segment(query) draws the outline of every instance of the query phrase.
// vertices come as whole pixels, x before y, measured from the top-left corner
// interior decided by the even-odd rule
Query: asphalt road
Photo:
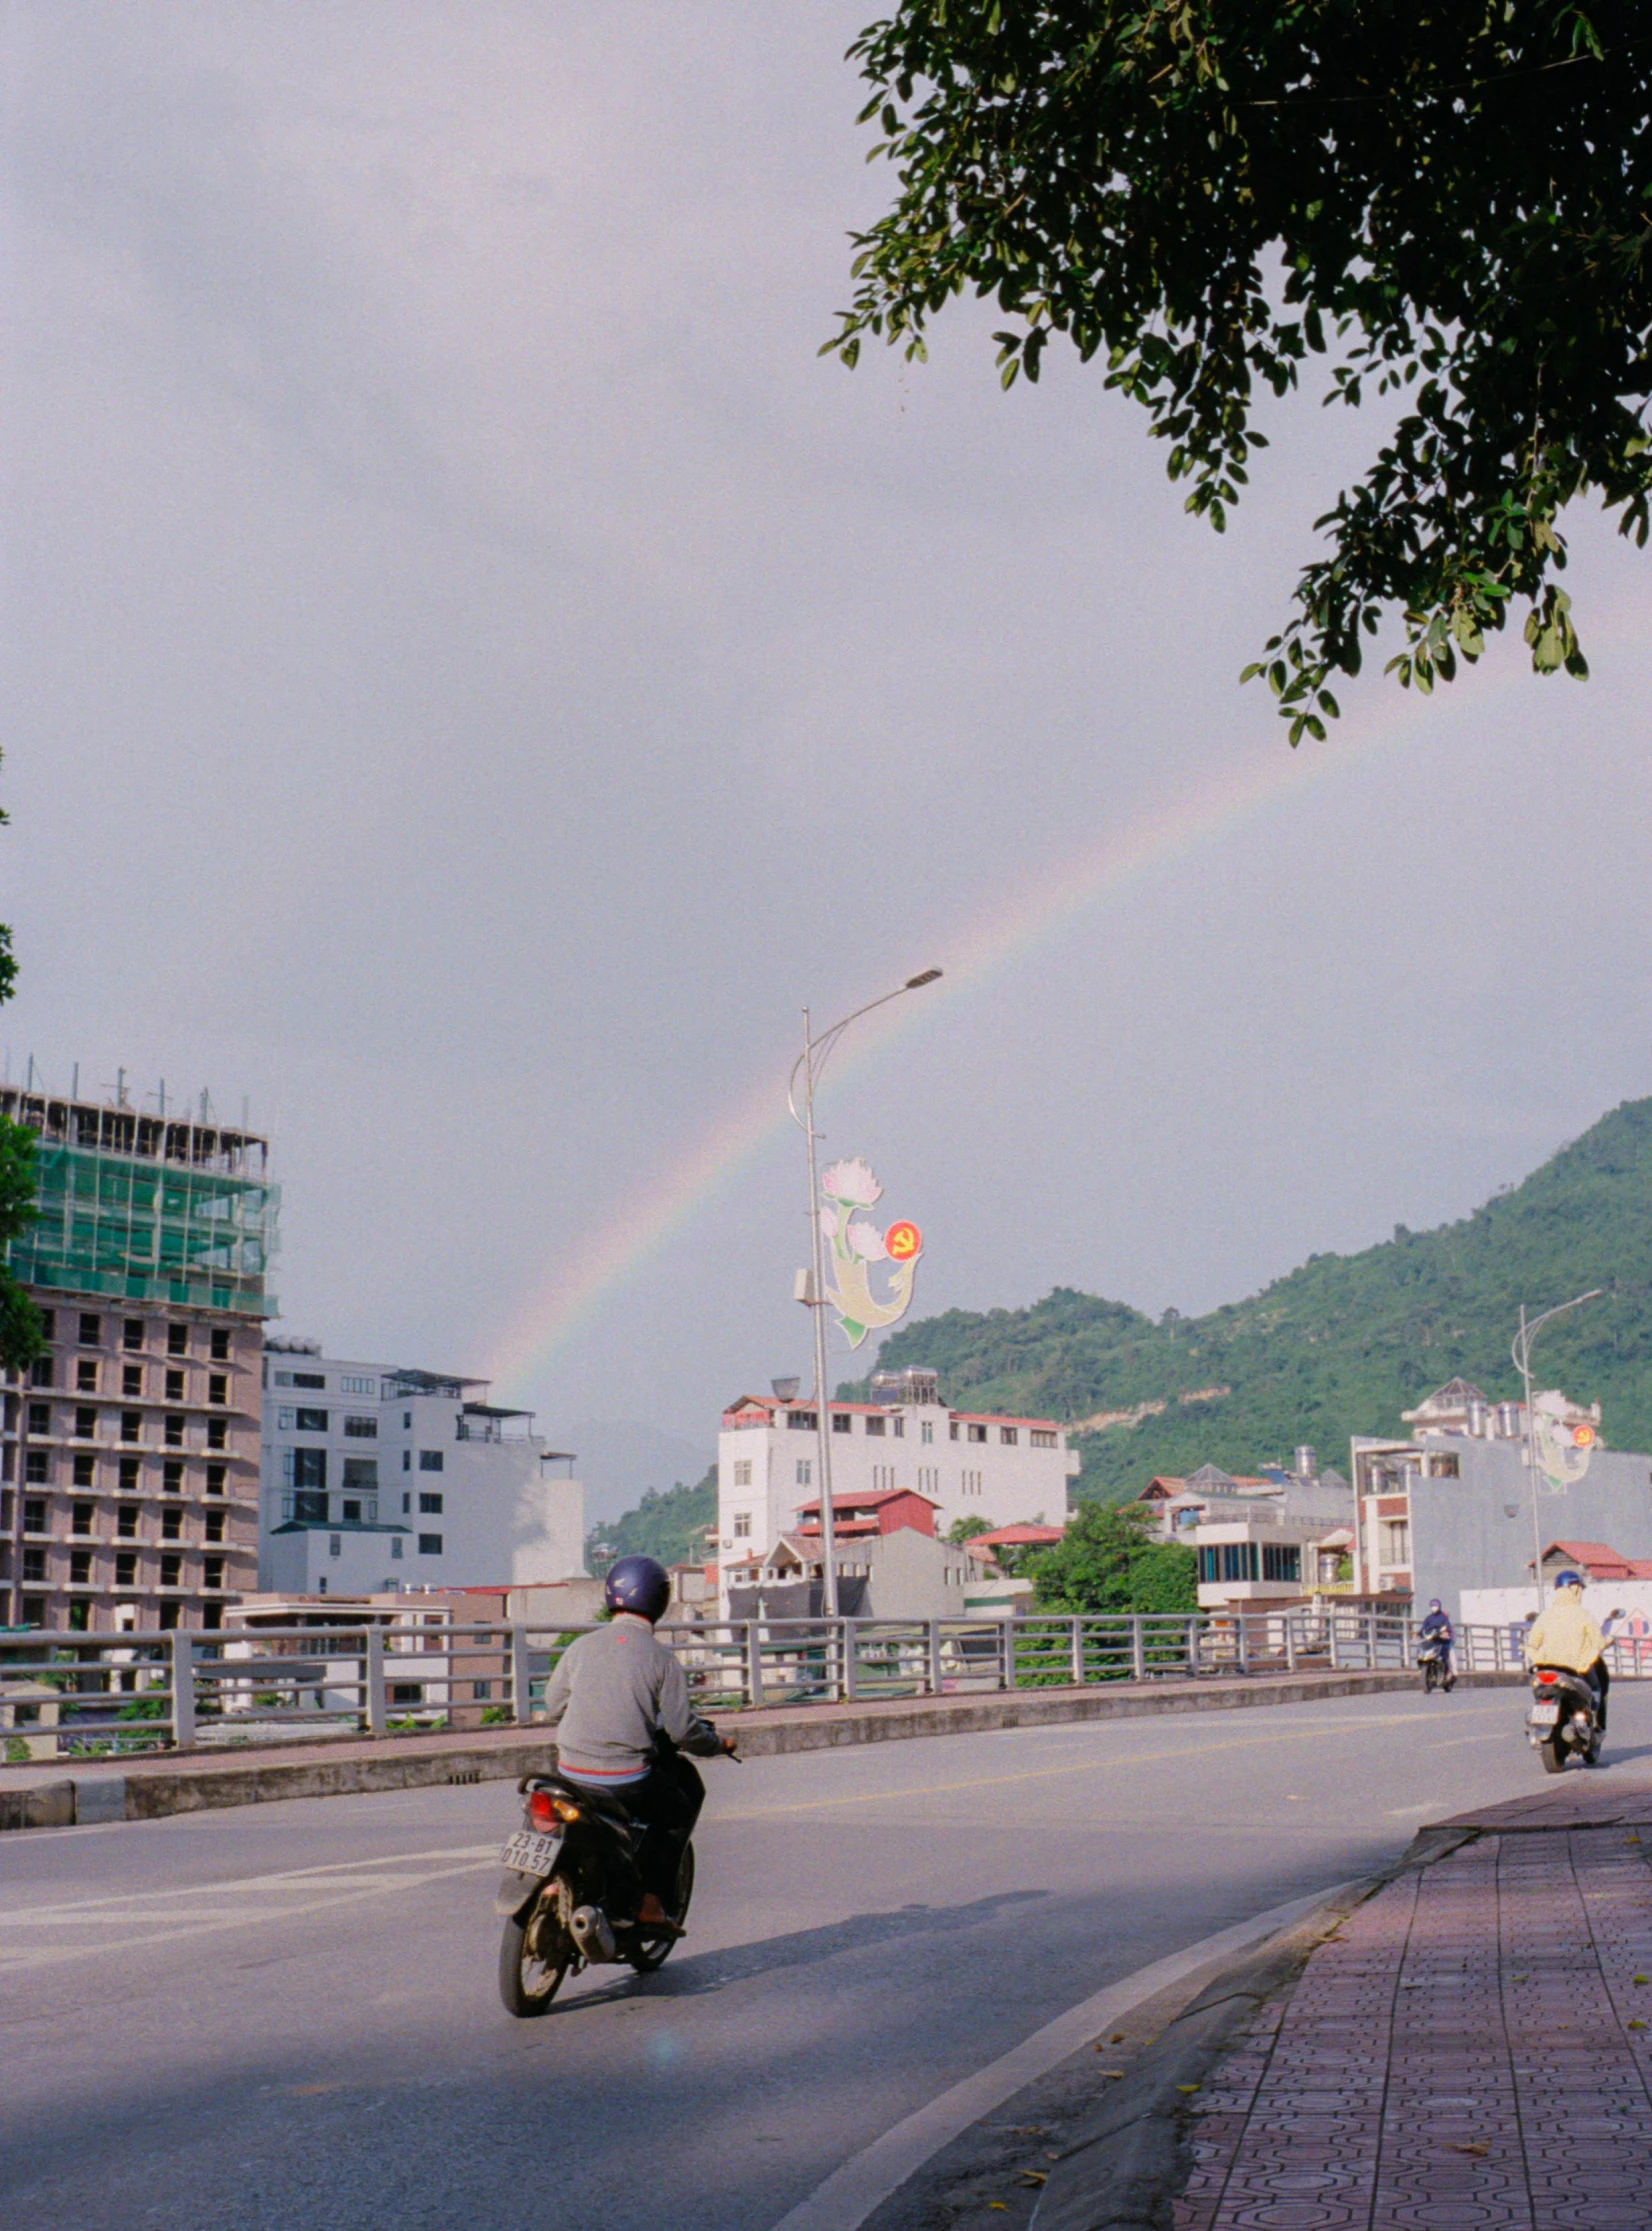
[[[531,2231],[586,2223],[614,2231],[766,2231],[849,2153],[1091,1992],[1250,1914],[1360,1872],[1403,1849],[1418,1823],[1543,1784],[1521,1732],[1525,1693],[1508,1688],[957,1737],[706,1767],[711,1793],[698,1837],[699,1881],[689,1938],[655,1978],[602,1968],[576,1980],[546,2019],[514,2023],[495,1997],[494,1848],[517,1821],[510,1784],[276,1804],[153,1822],[0,1837],[0,2191],[9,2217],[72,2231],[165,2224],[169,2231]],[[1652,1751],[1652,1687],[1614,1689],[1611,1757]]]

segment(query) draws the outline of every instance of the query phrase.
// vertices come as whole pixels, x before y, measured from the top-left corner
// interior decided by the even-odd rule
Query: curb
[[[1403,1873],[1438,1863],[1476,1838],[1473,1826],[1443,1825],[1421,1828],[1399,1861],[1327,1899],[1320,1908],[1222,1969],[1170,2023],[1099,2112],[1063,2150],[1030,2216],[1031,2231],[1159,2231],[1191,2171],[1188,2101],[1263,2004],[1298,1976],[1315,1950],[1355,1909]]]
[[[302,1759],[269,1750],[174,1754],[161,1761],[133,1761],[128,1771],[88,1764],[87,1771],[0,1783],[0,1831],[159,1819],[186,1812],[301,1798],[349,1795],[497,1780],[515,1780],[550,1763],[551,1731],[529,1727],[492,1736],[410,1737],[381,1741],[347,1735],[306,1747]],[[763,1757],[945,1735],[1048,1725],[1266,1707],[1415,1690],[1415,1674],[1399,1671],[1257,1676],[1177,1683],[1049,1688],[713,1715],[719,1729],[736,1735],[746,1756]],[[1504,1676],[1463,1676],[1460,1686],[1505,1686]]]

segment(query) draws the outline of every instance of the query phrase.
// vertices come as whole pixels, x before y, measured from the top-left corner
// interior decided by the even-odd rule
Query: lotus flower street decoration
[[[900,1319],[910,1306],[922,1243],[921,1233],[913,1223],[899,1220],[880,1231],[867,1214],[881,1200],[883,1189],[868,1163],[858,1157],[829,1164],[821,1176],[820,1228],[829,1249],[823,1300],[833,1308],[851,1347],[858,1347],[871,1331],[885,1329]],[[874,1266],[889,1266],[879,1274],[881,1297],[873,1289]]]

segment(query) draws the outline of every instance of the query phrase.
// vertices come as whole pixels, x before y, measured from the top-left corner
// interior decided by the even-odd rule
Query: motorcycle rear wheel
[[[554,1910],[530,1914],[525,1922],[507,1918],[501,1938],[498,1973],[501,1999],[507,2011],[517,2018],[532,2018],[546,2014],[573,1960],[573,1949],[561,1930]]]
[[[637,1932],[627,1958],[636,1972],[646,1974],[656,1971],[669,1956],[677,1941],[675,1933],[649,1937]],[[693,1891],[695,1868],[693,1848],[691,1844],[685,1848],[678,1872],[676,1895],[670,1910],[672,1919],[680,1928],[685,1921]]]
[[[1557,1732],[1540,1746],[1540,1754],[1545,1773],[1558,1773],[1564,1771],[1567,1754],[1567,1747],[1561,1734]]]

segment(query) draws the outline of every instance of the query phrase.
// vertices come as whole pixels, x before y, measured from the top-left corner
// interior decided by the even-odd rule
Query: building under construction
[[[267,1141],[214,1120],[204,1094],[198,1112],[139,1112],[120,1094],[110,1103],[0,1086],[0,1114],[37,1133],[38,1219],[10,1249],[9,1264],[45,1317],[48,1348],[26,1374],[6,1379],[0,1445],[0,1599],[10,1623],[71,1631],[220,1626],[225,1597],[256,1586],[263,1322],[276,1308],[267,1281],[276,1242],[279,1194],[267,1177]]]

